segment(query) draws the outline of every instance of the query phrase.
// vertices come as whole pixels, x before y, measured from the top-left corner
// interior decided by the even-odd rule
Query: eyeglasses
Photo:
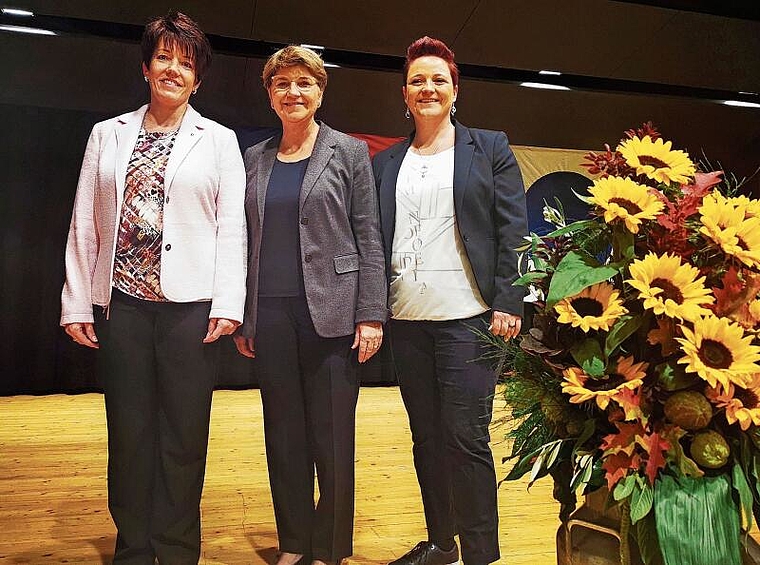
[[[289,91],[291,89],[291,85],[295,84],[297,90],[302,93],[307,92],[316,87],[317,83],[315,80],[307,78],[301,78],[292,81],[281,77],[279,78],[275,77],[270,84],[275,92],[282,93]]]

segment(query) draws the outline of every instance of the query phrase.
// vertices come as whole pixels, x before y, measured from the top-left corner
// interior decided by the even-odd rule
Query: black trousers
[[[409,418],[413,442],[414,461],[423,501],[429,539],[437,544],[447,545],[458,533],[464,562],[468,565],[484,565],[499,560],[497,493],[496,478],[489,433],[496,379],[496,374],[487,362],[475,361],[486,351],[471,327],[485,328],[488,320],[484,315],[462,320],[433,322],[392,320],[390,326],[391,344],[401,392]]]
[[[357,354],[350,349],[354,337],[321,338],[314,329],[304,296],[295,298],[259,298],[255,344],[257,373],[259,377],[263,405],[267,459],[280,547],[280,551],[303,554],[325,561],[336,561],[352,554],[354,493],[355,410],[359,391]],[[315,506],[314,473],[315,469],[319,487],[319,498]]]
[[[201,537],[200,502],[205,470],[212,391],[215,383],[218,352],[217,344],[202,344],[207,329],[210,303],[157,303],[136,299],[114,290],[108,321],[96,307],[96,329],[100,344],[98,358],[104,387],[108,430],[108,486],[109,508],[117,529],[114,564],[153,565],[156,556],[162,565],[196,565],[199,561]]]

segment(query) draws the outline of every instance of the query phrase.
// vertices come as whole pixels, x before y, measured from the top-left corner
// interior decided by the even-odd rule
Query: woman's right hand
[[[251,358],[255,358],[254,339],[252,338],[248,338],[238,334],[233,336],[233,340],[236,346],[239,353],[244,356]]]
[[[93,323],[85,322],[87,323],[72,323],[64,325],[65,332],[77,343],[92,348],[98,349],[99,347],[98,339],[95,332]]]

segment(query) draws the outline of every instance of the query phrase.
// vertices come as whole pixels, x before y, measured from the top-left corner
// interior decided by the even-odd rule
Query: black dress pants
[[[462,320],[444,321],[411,321],[391,320],[390,337],[401,392],[409,418],[413,442],[414,461],[423,501],[429,539],[440,545],[447,545],[458,534],[465,565],[484,565],[499,560],[497,493],[495,469],[490,447],[489,425],[491,421],[496,374],[487,362],[475,361],[486,351],[471,327],[485,328],[488,320],[484,315]]]
[[[280,547],[280,551],[303,554],[328,562],[340,560],[352,554],[354,493],[355,412],[359,389],[357,353],[350,349],[354,337],[322,338],[314,330],[305,297],[259,298],[255,344],[257,374],[259,378],[263,405],[267,459]],[[319,487],[319,498],[315,506],[314,473],[315,469]]]
[[[109,508],[117,529],[114,563],[121,565],[153,565],[156,557],[161,565],[196,565],[199,559],[201,538],[200,501],[204,478],[212,393],[215,382],[218,353],[217,344],[202,344],[208,325],[210,302],[178,303],[157,303],[133,298],[114,290],[108,321],[96,307],[96,330],[100,342],[99,365],[104,388],[108,431],[108,486]]]

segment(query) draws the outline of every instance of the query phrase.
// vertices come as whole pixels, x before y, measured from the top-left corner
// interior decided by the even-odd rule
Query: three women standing
[[[150,92],[150,103],[135,111],[95,124],[88,142],[79,180],[66,250],[66,281],[63,289],[61,324],[76,343],[99,349],[98,361],[105,394],[108,434],[108,505],[117,529],[114,563],[136,565],[197,564],[200,553],[200,500],[204,477],[212,392],[216,380],[217,338],[233,332],[243,319],[246,245],[243,208],[245,173],[235,133],[197,113],[189,104],[211,61],[210,45],[202,31],[188,16],[176,12],[149,22],[142,38],[143,75]]]
[[[277,565],[337,563],[352,553],[354,498],[354,445],[355,411],[359,388],[358,365],[373,356],[382,342],[382,323],[387,319],[386,284],[375,188],[366,144],[314,120],[328,80],[321,57],[309,49],[290,45],[274,54],[264,66],[263,81],[271,106],[282,122],[282,134],[257,144],[244,153],[247,173],[246,212],[250,245],[245,322],[234,338],[240,354],[255,357],[263,404],[267,458],[281,553]],[[315,506],[314,471],[319,482],[319,499]]]
[[[459,75],[452,51],[439,40],[424,37],[409,45],[405,64],[403,94],[408,116],[413,118],[415,129],[410,138],[377,155],[373,163],[378,190],[387,271],[390,276],[390,339],[399,383],[412,431],[414,461],[422,496],[429,538],[390,565],[445,565],[457,563],[460,555],[454,538],[458,533],[465,565],[486,565],[499,559],[496,475],[488,439],[497,374],[482,360],[483,346],[472,328],[480,327],[506,339],[518,336],[521,326],[523,292],[512,284],[519,274],[516,250],[527,231],[524,189],[517,164],[504,133],[465,127],[453,119]]]

